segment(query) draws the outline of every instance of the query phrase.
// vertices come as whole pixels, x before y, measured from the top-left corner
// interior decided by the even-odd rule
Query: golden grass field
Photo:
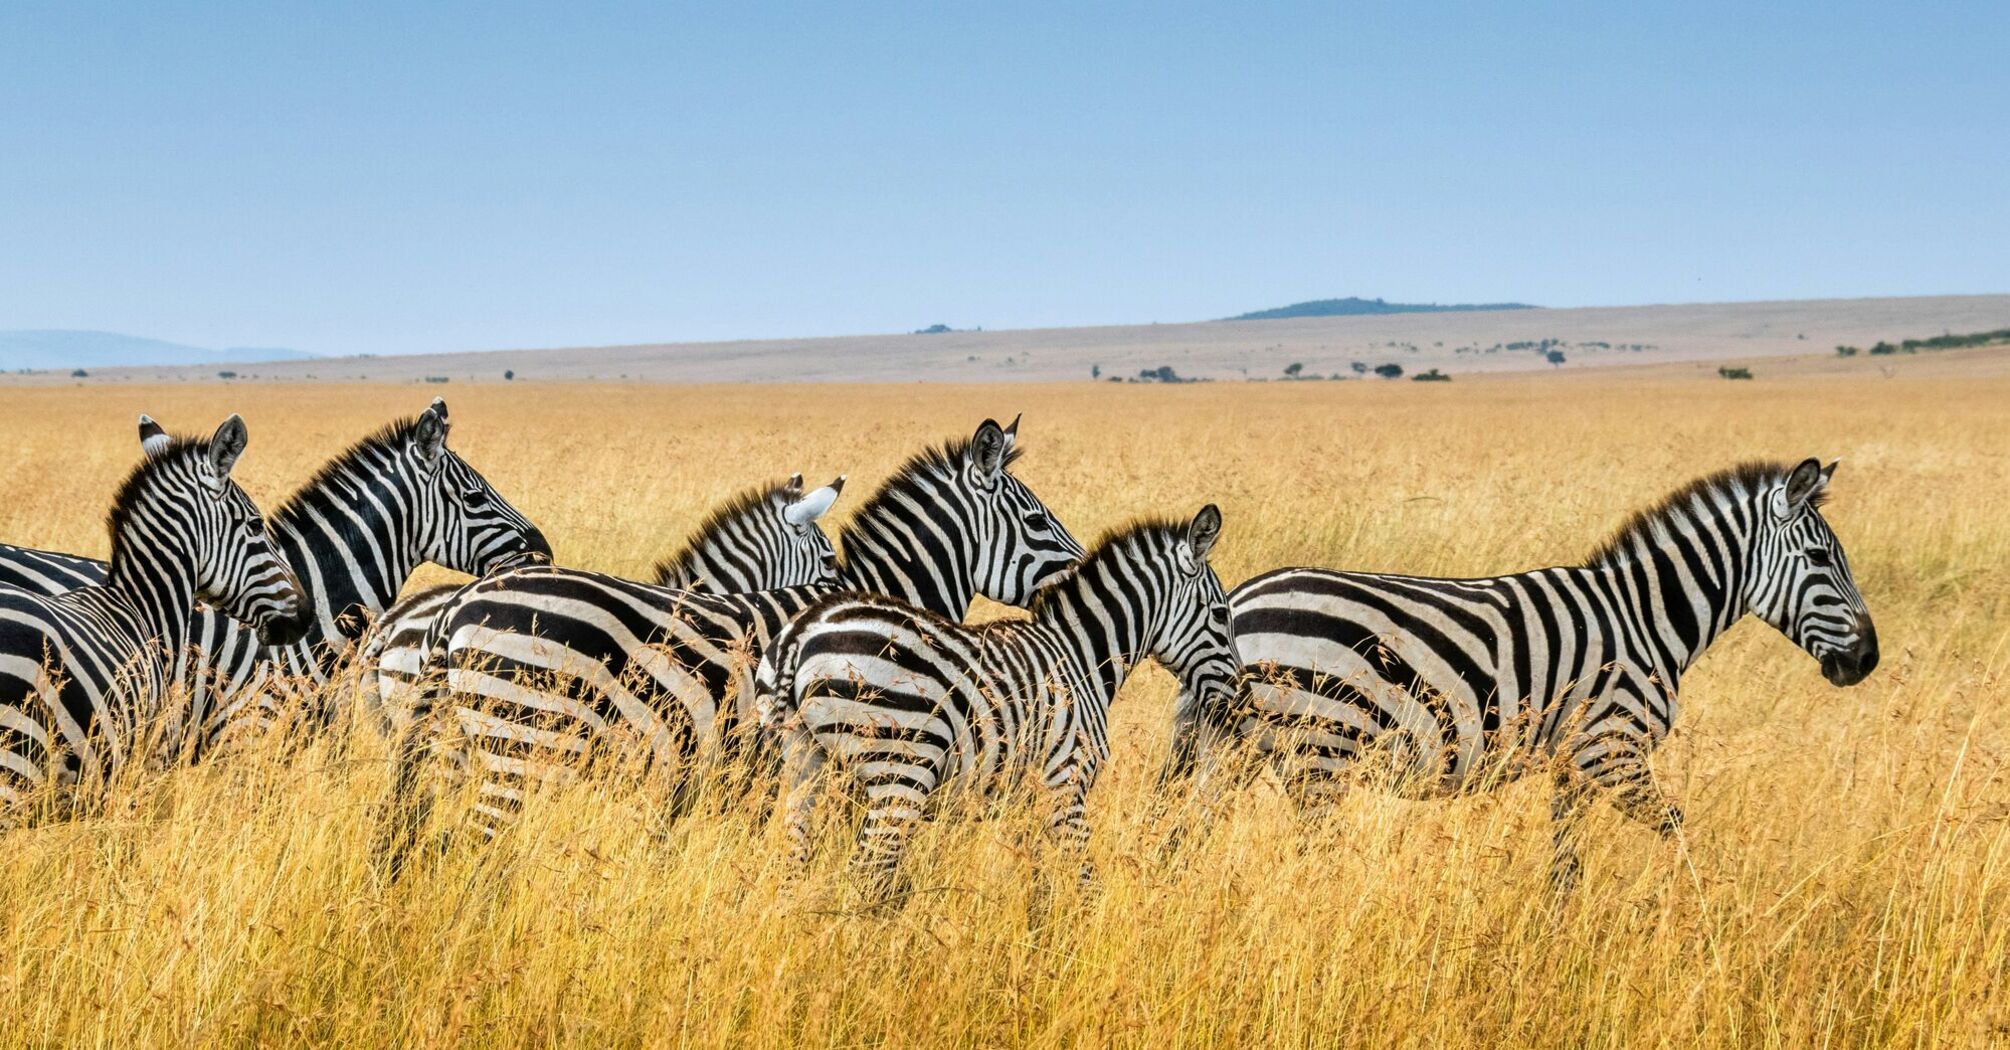
[[[0,388],[0,540],[103,554],[102,516],[116,481],[135,460],[134,414],[205,433],[231,410],[245,414],[253,436],[239,479],[268,508],[345,443],[444,392],[452,402],[453,444],[548,532],[563,563],[640,575],[725,494],[790,472],[853,477],[839,519],[915,448],[1023,410],[1021,473],[1085,540],[1135,514],[1222,504],[1227,527],[1215,560],[1227,584],[1277,565],[1311,563],[1438,574],[1487,574],[1579,559],[1631,510],[1694,476],[1750,457],[1842,456],[1828,516],[1845,544],[1883,640],[1884,663],[1862,686],[1839,691],[1786,638],[1747,620],[1685,682],[1684,712],[1656,767],[1690,818],[1673,842],[1601,810],[1587,829],[1585,882],[1567,906],[1550,910],[1547,786],[1528,782],[1480,799],[1420,805],[1358,791],[1328,825],[1304,830],[1267,784],[1238,795],[1222,827],[1166,863],[1152,782],[1166,745],[1171,679],[1154,668],[1136,676],[1117,707],[1116,757],[1090,802],[1101,889],[1029,932],[1024,819],[936,822],[909,856],[918,896],[891,917],[860,912],[836,829],[807,880],[792,878],[777,831],[730,807],[697,815],[652,839],[632,787],[586,784],[535,808],[519,833],[487,850],[459,850],[393,887],[379,880],[367,853],[387,748],[361,729],[299,750],[267,746],[201,767],[123,780],[98,816],[7,834],[0,866],[0,1045],[800,1045],[1977,1046],[2010,1043],[2010,379],[1865,375],[1738,383],[1678,376],[1529,376],[1452,383],[821,387],[355,386]]]

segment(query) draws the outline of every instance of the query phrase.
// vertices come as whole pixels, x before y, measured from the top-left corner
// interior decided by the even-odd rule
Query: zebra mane
[[[308,497],[342,476],[348,469],[376,456],[388,454],[394,456],[409,442],[418,423],[418,416],[411,416],[389,423],[354,443],[338,455],[324,463],[307,481],[287,497],[268,518],[277,521],[290,521],[303,512]]]
[[[130,471],[117,490],[106,519],[111,545],[110,562],[120,562],[124,545],[121,536],[138,500],[140,492],[152,478],[173,466],[207,454],[208,439],[188,436],[169,437],[169,444],[161,451],[148,454]]]
[[[1715,502],[1712,497],[1725,496],[1735,500],[1752,498],[1783,480],[1793,469],[1793,465],[1774,461],[1752,460],[1691,481],[1649,506],[1635,512],[1607,539],[1595,548],[1584,564],[1588,569],[1624,563],[1636,541],[1655,543],[1655,531],[1678,512],[1702,502],[1705,506]],[[1827,501],[1826,489],[1818,489],[1809,502],[1809,506],[1818,508]]]
[[[952,477],[965,461],[971,441],[968,437],[926,448],[912,456],[865,501],[842,530],[840,538],[844,550],[850,549],[863,523],[875,520],[882,507],[902,496],[919,496],[927,479]],[[1001,469],[1008,471],[1024,451],[1016,443],[1008,447]]]
[[[1035,618],[1061,595],[1078,590],[1099,565],[1161,537],[1169,548],[1183,539],[1190,522],[1166,516],[1149,515],[1136,518],[1106,531],[1089,547],[1088,552],[1072,571],[1036,593],[1028,609]]]
[[[660,583],[680,576],[686,572],[697,555],[725,526],[752,511],[775,502],[788,503],[802,497],[802,489],[786,480],[763,487],[750,488],[735,495],[711,511],[676,553],[657,562],[654,568],[655,580]]]

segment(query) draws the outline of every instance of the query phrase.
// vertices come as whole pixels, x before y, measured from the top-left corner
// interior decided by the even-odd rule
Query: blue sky
[[[711,11],[662,5],[356,4],[0,4],[0,328],[100,328],[206,345],[276,345],[337,354],[898,331],[936,322],[992,328],[1201,319],[1327,295],[1571,305],[2010,291],[2010,5],[1686,4],[1444,6],[736,5]]]

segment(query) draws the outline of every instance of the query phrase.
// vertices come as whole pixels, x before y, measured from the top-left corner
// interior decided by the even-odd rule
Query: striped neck
[[[273,516],[272,532],[314,608],[314,621],[301,644],[311,646],[341,643],[359,636],[369,620],[389,606],[421,560],[420,517],[423,513],[425,496],[407,475],[406,460],[386,444],[372,439],[357,446],[325,468]]]
[[[960,622],[977,596],[974,581],[977,552],[968,494],[949,457],[925,455],[911,462],[862,507],[843,533],[837,588],[882,594]]]
[[[1590,567],[1610,581],[1610,591],[1622,601],[1637,644],[1646,648],[1670,690],[1713,642],[1749,612],[1745,594],[1762,491],[1743,471],[1711,476],[1686,487],[1656,507],[1635,517],[1597,552]]]
[[[1107,540],[1077,571],[1040,594],[1033,608],[1033,628],[1060,646],[1083,679],[1096,685],[1096,700],[1106,707],[1112,702],[1131,670],[1148,656],[1159,623],[1146,621],[1161,615],[1160,603],[1150,600],[1150,593],[1166,586],[1152,553],[1136,535]]]
[[[129,602],[137,617],[137,624],[144,639],[157,643],[161,654],[179,653],[187,644],[196,598],[194,540],[186,534],[187,522],[177,515],[162,512],[151,495],[140,495],[119,524],[105,586]]]

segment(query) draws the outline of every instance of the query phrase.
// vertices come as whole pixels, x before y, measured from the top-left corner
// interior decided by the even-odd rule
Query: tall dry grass
[[[1559,914],[1547,902],[1547,800],[1539,784],[1457,803],[1413,804],[1359,791],[1329,823],[1306,829],[1261,785],[1240,796],[1227,823],[1167,864],[1153,790],[1172,687],[1156,669],[1137,676],[1118,706],[1115,761],[1091,800],[1101,890],[1029,933],[1027,815],[928,827],[908,862],[921,893],[892,917],[863,914],[840,873],[847,846],[834,828],[809,879],[792,880],[776,834],[739,808],[708,811],[652,838],[648,795],[625,785],[581,785],[535,807],[519,833],[489,849],[451,852],[394,887],[378,881],[366,855],[386,748],[363,732],[292,751],[271,747],[119,786],[97,816],[7,834],[0,861],[0,1040],[12,1045],[1162,1045],[1977,1046],[2010,1041],[2010,721],[2003,712],[2010,681],[2010,381],[1838,380],[1746,384],[1535,377],[1433,386],[1376,383],[1190,387],[450,388],[456,445],[547,529],[564,563],[639,574],[728,491],[793,471],[854,476],[841,513],[919,443],[966,432],[983,416],[1025,412],[1023,474],[1085,538],[1138,512],[1184,512],[1215,499],[1228,520],[1218,560],[1226,581],[1294,562],[1473,575],[1577,559],[1630,509],[1696,474],[1748,457],[1843,456],[1831,515],[1884,639],[1885,663],[1863,686],[1837,691],[1785,638],[1748,621],[1687,680],[1683,716],[1656,766],[1690,816],[1684,836],[1668,843],[1604,810],[1591,822],[1582,890]],[[253,431],[242,479],[269,506],[342,443],[425,402],[439,387],[199,387],[0,391],[0,539],[101,553],[104,502],[133,455],[134,412],[194,431],[241,410]]]

